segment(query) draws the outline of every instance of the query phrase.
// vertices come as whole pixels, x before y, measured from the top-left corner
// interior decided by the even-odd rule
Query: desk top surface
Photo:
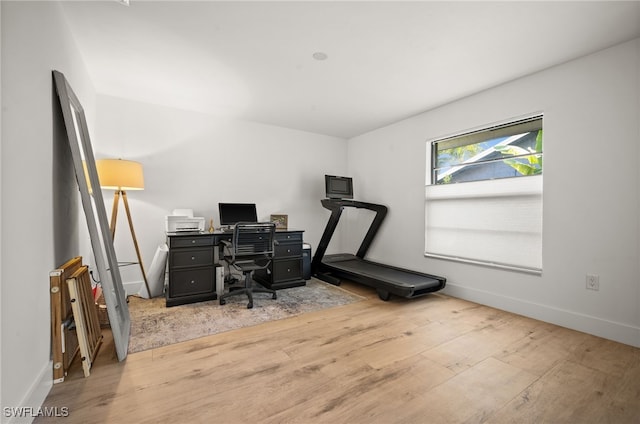
[[[176,236],[202,236],[211,235],[216,236],[233,235],[233,231],[229,231],[215,230],[214,232],[204,231],[190,231],[170,232],[166,232],[166,235],[171,237]],[[299,232],[304,232],[304,230],[288,229],[276,229],[276,233]]]

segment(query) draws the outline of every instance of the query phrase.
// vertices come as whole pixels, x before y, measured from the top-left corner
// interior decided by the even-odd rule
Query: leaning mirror
[[[53,71],[54,80],[61,107],[74,166],[76,178],[81,196],[81,200],[88,227],[93,252],[98,275],[102,288],[112,331],[118,359],[122,361],[127,355],[130,330],[130,318],[126,297],[119,270],[105,209],[86,121],[84,110],[63,74],[58,71]]]

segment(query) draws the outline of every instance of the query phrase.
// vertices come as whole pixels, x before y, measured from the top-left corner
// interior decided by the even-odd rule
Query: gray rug
[[[129,307],[131,318],[131,331],[128,353],[134,353],[222,332],[298,315],[304,313],[349,304],[363,299],[362,297],[313,278],[304,286],[278,290],[276,300],[271,299],[271,294],[254,294],[254,309],[246,309],[247,297],[243,295],[230,297],[222,307],[217,300],[177,306],[167,308],[163,297],[147,299],[132,296],[129,300]]]

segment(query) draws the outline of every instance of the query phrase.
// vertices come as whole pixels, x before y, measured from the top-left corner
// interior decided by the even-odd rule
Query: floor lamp
[[[136,237],[130,212],[126,191],[129,190],[144,190],[144,184],[143,169],[140,163],[133,161],[118,159],[104,159],[96,161],[96,166],[99,178],[101,188],[115,190],[110,225],[110,229],[112,240],[115,240],[115,235],[118,209],[120,197],[122,197],[135,249],[147,292],[151,296],[150,288],[148,283]]]

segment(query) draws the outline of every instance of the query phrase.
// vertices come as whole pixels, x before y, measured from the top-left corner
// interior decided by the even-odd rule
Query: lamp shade
[[[105,189],[122,190],[144,190],[144,185],[143,168],[139,162],[119,159],[101,159],[96,161],[96,167],[101,187]]]

